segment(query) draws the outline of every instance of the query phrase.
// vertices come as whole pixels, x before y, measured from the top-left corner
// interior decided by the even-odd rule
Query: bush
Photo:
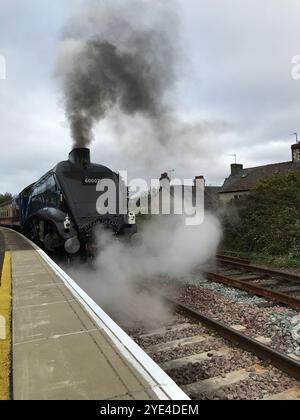
[[[226,212],[224,219],[224,247],[238,252],[260,254],[269,257],[286,257],[293,260],[300,260],[300,174],[297,172],[291,172],[285,175],[279,174],[259,180],[251,191],[249,196],[245,196]],[[237,214],[232,218],[233,211]]]

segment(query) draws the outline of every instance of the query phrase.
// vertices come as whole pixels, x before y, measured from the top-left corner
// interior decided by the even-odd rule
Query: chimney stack
[[[86,168],[91,165],[90,154],[90,149],[86,148],[75,148],[70,152],[69,156],[69,160],[72,164],[78,168]]]
[[[234,163],[236,164],[231,164],[231,176],[234,176],[238,174],[239,172],[243,170],[243,166],[242,164],[238,164]]]
[[[292,160],[295,161],[300,161],[300,143],[296,142],[298,143],[296,143],[291,146],[292,154]]]
[[[198,180],[203,180],[203,181],[205,185],[205,181],[204,176],[195,176],[194,182],[194,186],[196,186],[197,179]]]

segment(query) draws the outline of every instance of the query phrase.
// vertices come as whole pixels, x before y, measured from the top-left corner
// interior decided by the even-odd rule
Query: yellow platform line
[[[11,395],[10,385],[11,363],[11,315],[12,293],[11,257],[11,252],[6,252],[4,259],[1,279],[0,296],[0,400],[9,400]]]

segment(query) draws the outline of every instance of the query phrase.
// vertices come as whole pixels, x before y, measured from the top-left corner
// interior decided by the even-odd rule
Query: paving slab
[[[97,345],[89,333],[65,336],[55,339],[38,341],[14,346],[14,398],[24,400],[50,400],[87,399],[92,400],[113,398],[114,396],[127,394],[129,391],[125,383],[123,383],[119,375],[111,365]]]
[[[66,289],[64,285],[60,284],[47,283],[36,286],[38,285],[33,285],[29,284],[21,288],[16,288],[14,295],[14,302],[16,308],[20,308],[30,306],[37,306],[41,305],[45,306],[49,304],[59,303],[63,301],[70,301],[74,300],[74,296]]]

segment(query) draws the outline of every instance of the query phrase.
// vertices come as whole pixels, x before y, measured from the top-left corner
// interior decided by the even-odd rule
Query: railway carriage
[[[12,201],[8,201],[0,204],[0,225],[11,227],[19,228],[20,226],[19,213],[19,209],[18,198],[14,198]]]

